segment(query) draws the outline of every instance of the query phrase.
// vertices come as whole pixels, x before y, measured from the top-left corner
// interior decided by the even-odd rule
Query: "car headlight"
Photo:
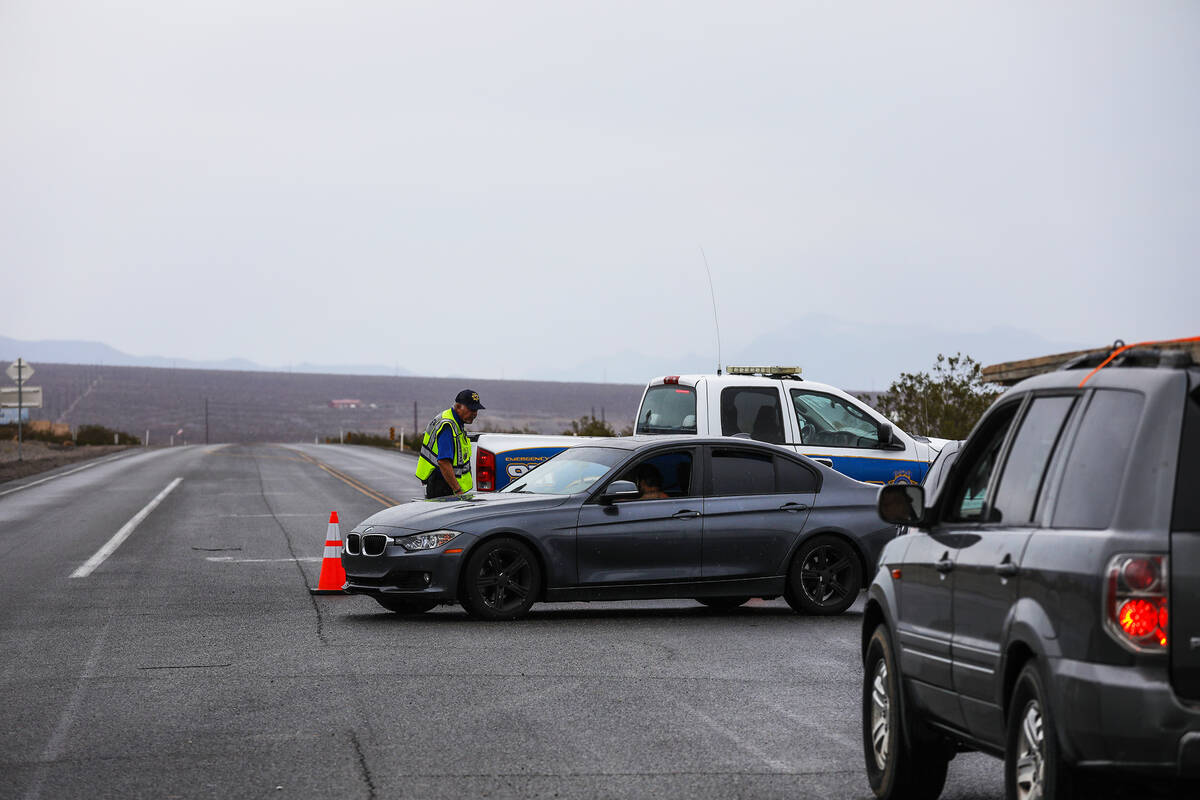
[[[458,536],[460,532],[449,530],[437,530],[418,534],[401,537],[393,537],[393,542],[409,551],[420,551],[436,549],[446,544]]]

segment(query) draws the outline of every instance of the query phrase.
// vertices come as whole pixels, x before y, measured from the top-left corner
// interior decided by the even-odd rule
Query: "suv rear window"
[[[1140,420],[1144,397],[1141,393],[1116,390],[1099,390],[1093,396],[1087,408],[1066,464],[1051,526],[1057,528],[1102,529],[1109,527],[1130,453],[1132,441]]]
[[[696,434],[696,393],[693,387],[672,384],[649,386],[639,411],[635,432],[639,434]]]

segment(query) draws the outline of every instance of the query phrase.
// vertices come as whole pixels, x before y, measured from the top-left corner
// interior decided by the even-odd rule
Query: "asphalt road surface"
[[[782,601],[756,602],[733,613],[714,613],[691,601],[538,605],[524,622],[477,623],[452,606],[412,619],[391,615],[364,596],[309,596],[316,584],[329,514],[338,511],[344,531],[385,505],[419,496],[413,458],[365,447],[229,445],[140,450],[0,486],[0,798],[457,798],[461,797],[868,798],[860,741],[859,608],[832,620],[794,615]],[[953,762],[945,798],[1002,797],[1000,761],[969,754]]]

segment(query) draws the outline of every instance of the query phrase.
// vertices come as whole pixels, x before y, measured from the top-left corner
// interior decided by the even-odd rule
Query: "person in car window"
[[[662,488],[662,478],[658,469],[650,464],[642,464],[636,469],[636,481],[640,493],[638,499],[644,500],[649,499],[667,499],[668,495]]]

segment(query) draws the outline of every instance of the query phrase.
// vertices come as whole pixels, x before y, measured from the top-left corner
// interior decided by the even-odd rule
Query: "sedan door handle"
[[[779,507],[779,510],[789,512],[798,512],[808,510],[809,506],[806,504],[793,502],[789,502]]]
[[[943,555],[943,558],[935,563],[937,571],[944,574],[952,571],[954,567],[954,561]]]
[[[833,468],[833,464],[832,459],[828,458],[813,458],[813,460],[824,465],[828,467]]]
[[[1017,575],[1019,570],[1018,567],[1007,555],[1003,561],[995,567],[996,573],[1003,577],[1012,577]]]
[[[672,518],[677,519],[695,518],[701,516],[700,512],[692,510],[680,510],[672,515]]]

